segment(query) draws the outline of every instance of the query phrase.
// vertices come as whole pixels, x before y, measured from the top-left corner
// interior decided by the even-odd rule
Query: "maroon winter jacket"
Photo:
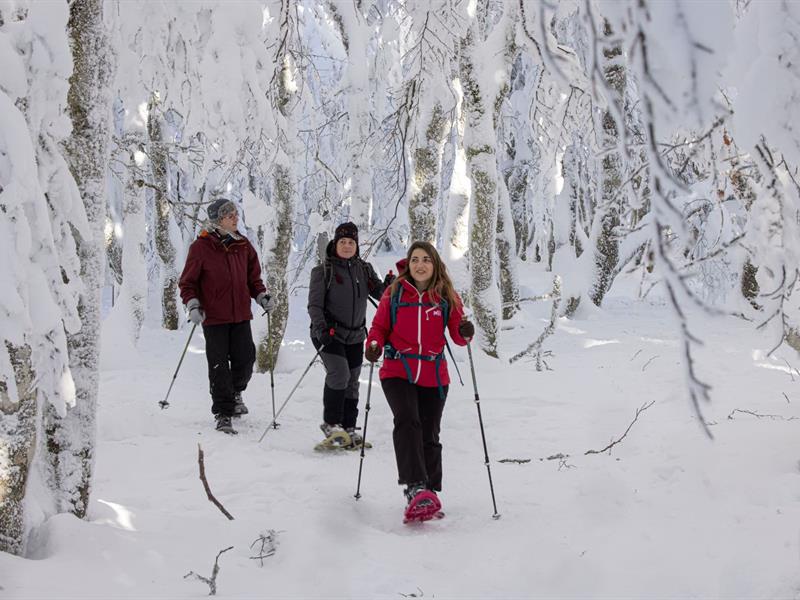
[[[409,280],[399,282],[402,287],[401,302],[428,303],[436,306],[398,306],[395,326],[391,326],[391,285],[385,292],[381,299],[365,344],[370,345],[374,340],[382,348],[387,341],[399,352],[434,357],[444,352],[445,343],[443,315],[438,300],[432,300],[429,291],[420,293]],[[406,358],[414,383],[423,387],[437,387],[436,363],[432,361]],[[447,328],[452,339],[458,345],[466,345],[467,341],[457,331],[464,314],[462,301],[458,298],[455,306],[450,307]],[[380,379],[401,378],[408,380],[408,374],[402,360],[385,358],[380,371]],[[445,359],[439,362],[439,380],[442,385],[448,385],[450,381]],[[399,271],[403,270],[398,263]]]
[[[251,243],[245,238],[234,240],[226,245],[217,233],[203,230],[190,246],[186,262],[179,283],[181,297],[184,304],[197,297],[206,316],[203,325],[214,325],[240,322],[252,319],[251,300],[266,290],[261,278],[261,269],[257,254]]]

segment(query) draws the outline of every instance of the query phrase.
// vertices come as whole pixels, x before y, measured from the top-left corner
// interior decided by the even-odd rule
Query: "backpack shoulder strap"
[[[391,296],[390,311],[390,321],[392,329],[394,328],[397,318],[397,311],[399,307],[400,303],[400,299],[402,294],[402,284],[398,284],[397,289]]]

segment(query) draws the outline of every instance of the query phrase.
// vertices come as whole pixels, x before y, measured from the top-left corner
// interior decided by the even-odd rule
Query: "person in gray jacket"
[[[323,394],[323,423],[319,426],[327,440],[338,440],[345,446],[361,445],[361,436],[354,432],[358,413],[359,377],[363,360],[363,345],[366,338],[366,315],[368,296],[379,299],[386,287],[369,263],[359,257],[358,230],[355,224],[347,221],[336,228],[334,238],[327,246],[325,261],[311,270],[308,305],[312,343],[318,350],[322,348],[321,356],[326,370],[326,376]]]

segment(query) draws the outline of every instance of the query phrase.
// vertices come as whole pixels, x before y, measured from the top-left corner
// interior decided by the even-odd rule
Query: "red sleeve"
[[[179,280],[179,284],[180,294],[183,304],[187,304],[191,299],[196,298],[200,299],[199,288],[199,277],[202,270],[202,263],[198,244],[196,242],[191,244],[188,252],[187,259]]]
[[[380,300],[378,307],[370,328],[366,342],[366,345],[370,345],[373,341],[377,342],[379,347],[383,347],[388,339],[391,332],[391,297],[390,292],[391,288],[387,288]]]
[[[456,295],[456,305],[450,312],[447,326],[452,339],[457,345],[464,346],[468,344],[467,340],[461,336],[458,330],[460,322],[462,321],[465,315],[463,303],[458,295]]]
[[[261,293],[267,291],[261,277],[261,268],[257,253],[254,247],[248,241],[248,287],[251,298],[255,298]]]

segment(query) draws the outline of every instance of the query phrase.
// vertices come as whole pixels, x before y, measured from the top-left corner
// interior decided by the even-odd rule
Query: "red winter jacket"
[[[436,306],[398,306],[394,328],[391,324],[391,287],[387,288],[381,299],[365,344],[369,345],[374,341],[382,348],[387,341],[399,352],[435,357],[444,351],[445,342],[443,316],[438,300],[432,300],[429,291],[420,293],[407,279],[400,282],[402,288],[401,302],[422,303],[434,304]],[[406,358],[412,374],[413,383],[423,387],[438,387],[434,361]],[[464,346],[468,343],[457,331],[464,314],[462,301],[458,298],[455,306],[451,306],[447,326],[451,338],[456,344]],[[385,358],[380,371],[380,379],[401,378],[408,380],[408,374],[402,360]],[[442,385],[448,385],[450,381],[446,359],[439,362],[439,379]]]
[[[202,325],[214,325],[252,320],[251,300],[266,290],[261,278],[261,269],[257,254],[251,243],[244,237],[225,244],[216,232],[201,231],[200,235],[190,246],[186,262],[179,283],[181,297],[184,304],[193,298],[198,299],[207,317]]]

